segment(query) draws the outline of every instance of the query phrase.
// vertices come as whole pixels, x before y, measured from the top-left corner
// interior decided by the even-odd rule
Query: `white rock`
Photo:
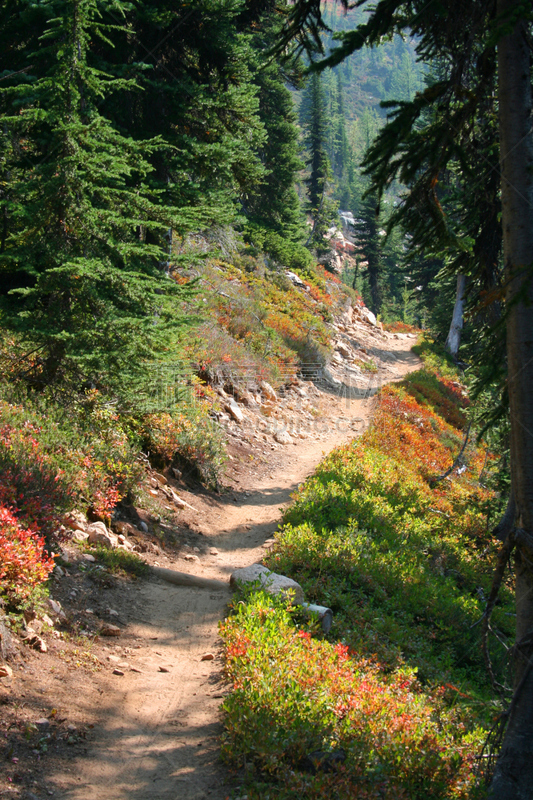
[[[51,598],[49,598],[47,602],[50,609],[52,613],[56,615],[60,615],[62,611],[62,609],[61,604],[57,601]]]
[[[260,581],[262,587],[270,594],[275,595],[292,596],[296,603],[301,604],[304,600],[304,593],[302,587],[295,581],[287,577],[272,572],[262,565],[256,564],[236,570],[230,575],[230,585],[235,588],[240,583],[252,583],[256,581]]]
[[[89,562],[94,562],[96,561],[95,557],[92,554],[86,553],[82,555],[82,557],[83,559]]]
[[[363,319],[375,327],[378,327],[377,320],[374,314],[367,308],[363,306],[360,310],[360,313]]]
[[[233,419],[239,423],[243,422],[245,418],[242,410],[235,401],[231,401],[225,405],[225,409],[226,409]]]
[[[85,532],[80,529],[74,531],[73,536],[72,535],[73,540],[78,542],[83,543],[87,541],[89,537],[89,534]]]
[[[274,436],[275,441],[281,444],[292,444],[293,440],[289,433],[284,430],[275,433]]]
[[[84,531],[88,523],[86,516],[81,512],[77,510],[74,510],[65,515],[64,520],[65,525],[70,528],[74,530],[80,529]]]
[[[260,387],[263,393],[269,400],[273,401],[277,401],[277,395],[274,389],[269,383],[263,381],[260,383]]]
[[[347,346],[343,341],[337,343],[336,348],[341,355],[346,358],[348,358],[352,356],[351,350],[348,345]]]
[[[118,543],[117,537],[109,531],[107,529],[103,523],[95,523],[88,527],[89,540],[87,541],[91,544],[99,544],[108,549],[112,549],[117,547]]]
[[[142,520],[141,520],[138,525],[139,529],[146,533],[148,533],[148,525]]]

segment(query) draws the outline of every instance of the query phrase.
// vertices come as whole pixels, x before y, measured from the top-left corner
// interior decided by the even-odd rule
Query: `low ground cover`
[[[479,480],[493,457],[469,440],[453,473],[439,481],[461,450],[467,425],[468,399],[459,381],[446,365],[433,357],[424,368],[382,391],[372,427],[358,440],[331,453],[296,494],[266,565],[301,582],[308,600],[332,607],[335,624],[325,640],[316,624],[305,623],[296,612],[258,593],[241,598],[221,630],[227,649],[227,670],[235,689],[224,703],[226,715],[225,758],[236,767],[246,767],[248,797],[448,798],[474,796],[478,790],[473,768],[488,726],[497,712],[481,652],[480,630],[498,544],[487,530],[493,493]],[[512,637],[512,586],[504,587],[493,621],[496,636],[490,643],[491,656],[500,675],[505,672],[505,654]]]

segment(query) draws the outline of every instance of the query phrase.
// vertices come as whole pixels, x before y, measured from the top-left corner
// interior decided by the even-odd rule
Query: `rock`
[[[207,653],[203,655],[202,656],[200,660],[201,661],[209,661],[214,660],[214,654],[212,653]]]
[[[65,577],[65,573],[63,569],[58,565],[57,564],[54,568],[53,573],[54,577],[59,578]]]
[[[81,511],[74,510],[65,515],[63,519],[64,524],[69,528],[73,530],[80,530],[84,531],[88,525],[88,521],[85,515]]]
[[[159,668],[159,672],[164,673],[168,673],[170,672],[170,668],[164,666],[160,666]]]
[[[333,613],[330,608],[308,603],[302,603],[302,610],[305,616],[309,618],[318,616],[323,631],[327,634],[331,630],[333,619]]]
[[[278,398],[276,393],[272,386],[268,383],[263,381],[260,384],[260,388],[267,399],[276,402]]]
[[[119,612],[113,609],[109,608],[108,607],[107,612],[110,616],[119,616]]]
[[[189,561],[199,562],[199,560],[200,560],[198,556],[193,554],[187,554],[183,556],[184,560]]]
[[[153,473],[154,478],[158,481],[159,484],[163,485],[163,486],[168,484],[168,479],[163,475],[159,473]]]
[[[121,629],[115,625],[109,624],[105,624],[100,630],[100,635],[105,636],[112,637],[117,637],[121,635]]]
[[[274,436],[275,441],[281,444],[287,445],[293,443],[293,439],[287,431],[283,430],[275,433]]]
[[[14,638],[10,630],[5,623],[4,618],[0,617],[0,657],[5,660],[12,658],[17,651]]]
[[[116,548],[118,541],[114,534],[109,531],[104,524],[100,522],[92,523],[87,529],[88,535],[88,542],[91,544],[99,544],[108,549]]]
[[[211,548],[209,551],[210,555],[211,555],[215,556],[219,554],[219,551],[215,548]]]
[[[142,520],[141,520],[138,525],[139,529],[145,533],[148,533],[149,529],[148,530],[148,525]]]
[[[359,309],[360,316],[366,321],[375,327],[378,327],[376,316],[367,308],[364,306]]]
[[[40,636],[29,629],[24,639],[24,643],[30,646],[37,651],[43,653],[47,652],[48,648],[44,640]]]
[[[45,731],[50,727],[50,723],[49,719],[43,717],[35,721],[34,724],[40,731]]]
[[[0,678],[4,678],[6,677],[11,678],[13,675],[13,671],[11,667],[6,664],[0,664]]]
[[[339,353],[345,358],[350,358],[352,354],[350,349],[348,345],[347,346],[343,341],[337,343],[336,348]]]
[[[73,534],[72,539],[80,543],[84,543],[88,541],[89,535],[85,531],[79,530],[75,530]]]
[[[88,562],[93,563],[97,560],[96,559],[92,554],[84,553],[82,556],[83,559]]]
[[[245,418],[242,410],[234,400],[230,402],[225,404],[225,408],[233,419],[241,425]]]
[[[124,671],[118,668],[115,668],[112,673],[114,675],[120,676],[124,676]]]
[[[287,270],[285,273],[286,277],[296,286],[304,288],[307,286],[302,279],[298,275],[291,271]]]
[[[236,570],[230,575],[230,584],[234,589],[241,583],[251,583],[259,581],[262,588],[273,595],[292,596],[295,603],[300,604],[304,602],[304,593],[302,587],[295,581],[285,576],[272,572],[262,565],[256,564]]]
[[[42,614],[42,619],[43,623],[51,628],[55,625],[53,621],[47,614]]]

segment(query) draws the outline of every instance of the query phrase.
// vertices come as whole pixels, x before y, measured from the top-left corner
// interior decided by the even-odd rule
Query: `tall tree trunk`
[[[511,461],[512,483],[516,506],[517,545],[515,561],[516,579],[516,645],[514,651],[514,680],[515,696],[512,702],[508,725],[492,782],[490,796],[496,800],[530,800],[533,796],[533,655],[533,286],[533,146],[530,59],[524,3],[520,0],[497,0],[498,17],[517,19],[511,31],[501,38],[498,47],[499,110],[500,116],[500,156],[502,179],[502,214],[506,284],[508,380],[511,426]]]
[[[462,274],[458,274],[457,279],[456,299],[450,327],[445,346],[449,353],[455,358],[457,357],[461,340],[461,333],[463,326],[464,304],[464,298],[466,283],[466,276]]]

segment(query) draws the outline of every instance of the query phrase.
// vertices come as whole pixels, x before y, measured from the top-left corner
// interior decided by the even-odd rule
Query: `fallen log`
[[[153,566],[150,571],[156,576],[167,582],[177,585],[199,588],[203,588],[215,590],[229,590],[229,583],[220,580],[205,578],[160,567]]]

